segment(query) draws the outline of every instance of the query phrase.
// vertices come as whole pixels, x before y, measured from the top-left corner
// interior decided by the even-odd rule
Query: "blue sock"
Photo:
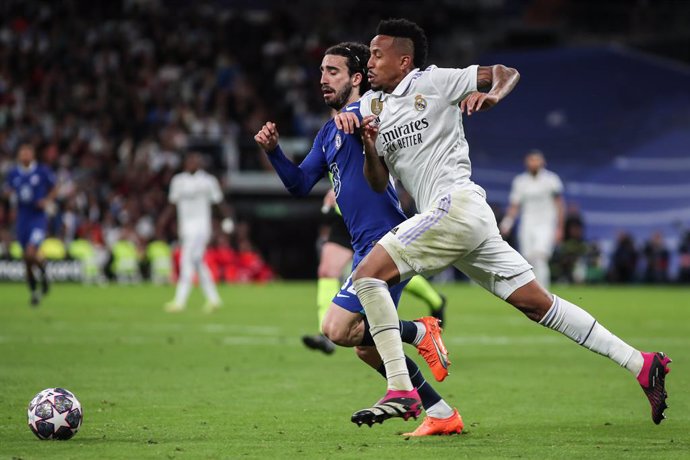
[[[406,355],[406,363],[412,384],[417,390],[421,399],[423,407],[427,409],[431,407],[442,399],[440,395],[435,390],[425,379],[415,362]],[[385,379],[386,377],[385,366],[382,363],[377,370]]]
[[[400,324],[401,338],[404,343],[413,344],[417,336],[418,329],[416,324],[412,321],[408,321],[400,320]]]
[[[408,321],[400,320],[400,334],[403,343],[414,344],[418,330],[417,325],[412,321]],[[376,346],[370,332],[370,326],[366,316],[364,319],[364,333],[362,341],[359,345],[363,346]]]

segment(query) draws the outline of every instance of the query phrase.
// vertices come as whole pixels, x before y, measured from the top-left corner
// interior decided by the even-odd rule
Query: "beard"
[[[334,97],[330,102],[326,102],[327,105],[332,108],[339,111],[345,106],[351,95],[353,87],[349,82],[341,91],[335,93]]]

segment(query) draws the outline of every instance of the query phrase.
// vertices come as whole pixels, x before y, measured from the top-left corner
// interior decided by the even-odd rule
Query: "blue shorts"
[[[17,239],[24,250],[30,245],[38,248],[45,239],[46,237],[46,227],[45,222],[38,221],[30,222],[23,223],[18,221],[16,231],[17,235]]]
[[[352,284],[352,275],[350,275],[332,301],[333,303],[350,312],[364,314],[364,310],[357,296],[354,288]],[[397,309],[402,292],[409,281],[408,279],[389,288],[389,291]],[[355,254],[352,267],[353,272],[364,256],[359,256]]]

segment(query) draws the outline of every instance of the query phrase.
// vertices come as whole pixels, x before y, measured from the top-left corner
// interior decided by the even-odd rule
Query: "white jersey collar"
[[[400,96],[404,95],[407,91],[411,83],[415,76],[419,72],[419,68],[415,68],[409,73],[404,77],[391,94],[396,96]]]
[[[18,165],[20,170],[23,174],[27,174],[32,172],[36,169],[37,165],[37,161],[32,161],[29,165],[28,167],[24,167],[20,162]]]

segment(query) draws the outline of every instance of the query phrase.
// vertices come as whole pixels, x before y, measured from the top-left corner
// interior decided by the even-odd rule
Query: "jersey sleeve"
[[[2,189],[5,193],[9,194],[14,192],[14,188],[12,184],[13,179],[15,175],[15,170],[11,169],[8,173],[4,179],[2,183]]]
[[[552,195],[555,197],[559,196],[563,194],[564,187],[562,182],[560,178],[557,174],[553,174],[552,177]]]
[[[223,198],[223,193],[221,189],[220,185],[216,177],[212,175],[209,175],[210,189],[210,201],[214,204],[218,204],[222,202]]]
[[[434,68],[429,71],[430,79],[443,98],[444,98],[452,105],[456,105],[470,93],[477,90],[477,65],[473,65],[466,68],[459,69],[453,68]]]
[[[43,177],[48,186],[49,190],[53,188],[56,184],[56,182],[57,182],[55,173],[49,168],[47,167],[43,167],[42,169]]]
[[[522,201],[522,196],[520,184],[520,177],[518,176],[513,179],[510,193],[509,198],[509,204],[514,205],[520,205]]]
[[[278,145],[274,151],[268,153],[268,158],[287,190],[292,194],[296,196],[304,196],[308,194],[316,183],[323,177],[327,169],[327,167],[321,140],[321,131],[316,136],[312,148],[305,158],[299,166],[295,165],[291,160],[286,157]]]
[[[356,104],[358,104],[358,111],[360,118],[360,120],[365,117],[373,114],[370,107],[372,98],[374,97],[372,91],[368,91],[368,92],[364,94]]]
[[[168,196],[168,200],[170,203],[177,204],[179,200],[181,191],[180,188],[179,177],[173,177],[170,186]]]

